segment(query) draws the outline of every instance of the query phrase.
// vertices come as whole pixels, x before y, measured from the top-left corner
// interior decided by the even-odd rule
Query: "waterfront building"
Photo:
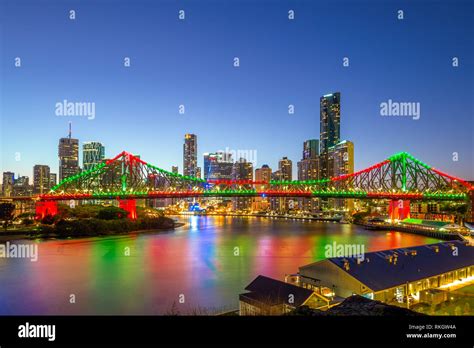
[[[239,314],[242,316],[275,315],[281,315],[290,312],[299,307],[304,305],[311,308],[326,309],[330,307],[330,300],[323,297],[311,290],[300,287],[264,276],[260,275],[245,288],[248,292],[239,295]]]
[[[33,168],[33,192],[36,194],[44,194],[48,192],[50,188],[50,167],[46,165],[35,165]]]
[[[60,138],[58,147],[59,167],[59,180],[61,181],[70,176],[77,174],[80,170],[79,165],[79,153],[78,151],[79,145],[78,139],[72,138],[71,129],[71,122],[69,125],[69,134],[67,138]]]
[[[9,197],[13,195],[14,176],[14,172],[3,172],[2,189],[2,196]]]
[[[93,141],[89,142],[83,142],[83,171],[87,171],[91,169],[102,162],[105,157],[105,148],[100,142]]]
[[[445,290],[452,286],[457,286],[464,283],[468,284],[474,281],[474,247],[458,240],[406,248],[393,249],[367,253],[353,257],[335,257],[316,262],[299,268],[299,285],[322,294],[326,291],[342,297],[348,297],[354,294],[360,295],[394,305],[407,306],[407,299],[411,305],[423,301],[422,293],[434,289]]]
[[[196,176],[197,160],[197,136],[194,134],[185,134],[183,149],[183,176],[189,176],[194,177]]]

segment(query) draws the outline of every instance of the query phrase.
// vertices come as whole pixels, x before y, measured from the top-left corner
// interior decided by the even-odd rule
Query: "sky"
[[[341,92],[341,138],[355,142],[355,170],[365,168],[401,151],[407,151],[422,161],[453,175],[474,180],[474,87],[472,1],[243,1],[196,0],[164,1],[107,1],[0,0],[0,170],[32,177],[33,164],[48,164],[53,172],[58,172],[57,141],[68,134],[68,122],[72,120],[72,135],[80,141],[101,141],[109,158],[124,150],[140,155],[143,160],[168,170],[176,164],[182,173],[184,133],[195,133],[198,138],[198,164],[202,167],[202,153],[221,150],[256,151],[258,168],[265,163],[276,171],[280,157],[286,156],[292,160],[295,175],[305,139],[319,139],[319,99],[323,94]],[[389,101],[420,103],[420,118],[380,115],[380,104]],[[56,115],[56,103],[66,100],[73,102],[95,102],[95,117]],[[295,19],[288,20],[288,10],[295,10]],[[76,19],[69,19],[69,10],[76,10]],[[179,10],[185,10],[185,20],[178,19]],[[453,68],[452,57],[458,57],[459,66]],[[343,57],[349,58],[349,67],[343,67]],[[125,56],[130,58],[130,67],[124,67]],[[240,67],[234,67],[234,57],[239,57]],[[294,105],[294,114],[287,113],[289,104]],[[185,114],[179,114],[179,105],[185,105]],[[15,67],[16,57],[21,58],[21,67]],[[398,20],[398,10],[403,10],[403,20]]]

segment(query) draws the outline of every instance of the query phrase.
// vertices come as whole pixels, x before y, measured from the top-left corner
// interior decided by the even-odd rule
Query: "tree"
[[[54,224],[55,220],[54,216],[53,216],[49,214],[45,216],[44,217],[41,221],[41,223],[46,225],[50,225]]]
[[[14,216],[15,205],[12,203],[0,203],[0,220],[4,220],[4,229],[7,229],[8,226],[12,220],[13,220]]]
[[[106,207],[100,210],[97,216],[98,219],[108,220],[112,220],[119,219],[127,217],[128,213],[128,212],[123,209],[117,207],[111,206],[110,207]]]

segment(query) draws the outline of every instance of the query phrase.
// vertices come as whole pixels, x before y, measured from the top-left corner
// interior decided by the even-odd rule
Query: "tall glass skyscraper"
[[[320,98],[320,161],[319,168],[320,172],[319,177],[321,179],[330,177],[328,150],[340,142],[340,95],[339,91],[334,93],[325,95]]]
[[[196,177],[197,159],[197,136],[194,134],[185,134],[185,141],[183,147],[183,175],[187,176]]]
[[[83,170],[87,171],[91,169],[101,162],[105,157],[105,147],[99,142],[83,142]]]
[[[325,95],[320,98],[320,139],[321,153],[327,152],[328,148],[334,146],[340,142],[340,95],[339,91],[334,93]]]

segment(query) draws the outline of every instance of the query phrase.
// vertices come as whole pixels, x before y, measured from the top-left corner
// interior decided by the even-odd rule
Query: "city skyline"
[[[265,164],[275,169],[281,157],[288,157],[295,165],[301,158],[301,145],[306,140],[319,138],[319,97],[335,91],[341,92],[341,138],[354,142],[355,171],[400,151],[406,151],[432,165],[465,179],[472,180],[474,159],[472,124],[473,101],[470,97],[472,69],[472,47],[466,43],[467,15],[473,4],[460,3],[466,11],[455,10],[445,3],[434,8],[403,2],[406,19],[397,21],[395,3],[371,4],[371,10],[360,10],[356,4],[346,4],[347,11],[333,11],[333,5],[282,2],[268,9],[258,4],[252,7],[253,18],[248,18],[248,4],[229,5],[216,21],[222,30],[214,34],[206,4],[185,4],[186,20],[177,19],[179,5],[166,4],[152,6],[156,11],[145,11],[137,7],[126,13],[131,24],[125,31],[121,25],[122,11],[95,3],[93,12],[89,3],[74,6],[78,15],[74,22],[67,18],[69,7],[61,6],[46,8],[31,6],[25,10],[11,2],[9,12],[21,15],[2,18],[8,38],[3,54],[2,131],[0,169],[31,177],[34,164],[47,165],[57,173],[57,138],[67,137],[67,123],[73,121],[73,135],[81,142],[98,141],[106,146],[107,158],[126,150],[168,169],[182,163],[182,136],[189,132],[199,137],[197,166],[203,168],[203,154],[225,149],[258,151],[258,168]],[[420,119],[380,116],[380,104],[389,100],[421,103]],[[96,103],[94,118],[55,115],[55,104],[64,100]],[[436,27],[441,12],[451,29],[450,36]],[[134,42],[136,35],[145,41],[153,39],[154,45],[146,49]],[[376,36],[365,22],[382,23]],[[296,16],[293,22],[287,20],[288,8],[294,8]],[[108,42],[106,55],[101,54],[100,39]],[[423,30],[423,50],[417,48],[421,26]],[[101,26],[103,13],[107,13],[108,30]],[[33,33],[26,29],[40,21],[42,25]],[[65,42],[67,50],[55,49],[55,42]],[[123,67],[123,57],[131,57],[130,68]],[[452,67],[452,56],[459,57],[459,67]],[[233,57],[240,57],[240,68],[233,67]],[[16,56],[22,58],[22,67],[14,66]],[[159,33],[162,25],[166,26],[169,37]],[[343,57],[351,59],[348,67],[343,66]],[[398,36],[396,42],[389,39],[395,30]],[[294,114],[289,114],[288,105],[294,105]],[[439,54],[438,45],[444,46],[444,54]],[[185,105],[185,114],[180,114],[180,105]],[[346,42],[344,49],[339,48],[338,42]],[[162,52],[157,48],[164,45],[168,48]],[[325,55],[320,56],[320,47],[324,47]],[[333,35],[334,40],[326,40],[327,35]],[[212,37],[216,42],[211,42],[203,37]],[[89,41],[93,33],[98,39]],[[249,42],[249,32],[255,33]],[[249,28],[242,28],[243,20]],[[196,24],[200,31],[192,31]]]

